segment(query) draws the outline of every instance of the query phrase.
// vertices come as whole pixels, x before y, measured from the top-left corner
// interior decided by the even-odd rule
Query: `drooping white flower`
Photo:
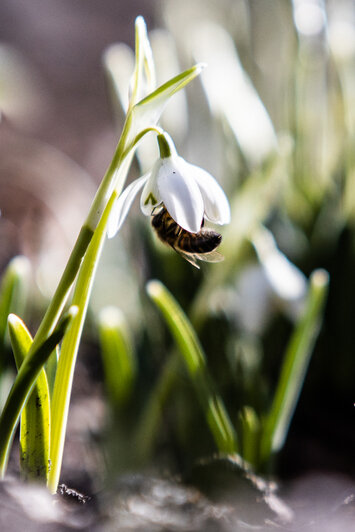
[[[239,324],[246,332],[255,335],[262,335],[277,310],[281,311],[293,321],[299,320],[305,309],[307,295],[309,288],[309,283],[303,272],[296,267],[278,248],[274,237],[266,227],[259,225],[251,235],[251,241],[255,249],[258,260],[257,264],[247,265],[238,275],[235,287],[229,298],[229,308]]]
[[[165,133],[158,136],[160,156],[150,172],[132,182],[123,192],[116,202],[109,220],[108,237],[113,238],[122,225],[137,194],[143,188],[140,201],[141,209],[146,216],[151,215],[155,207],[163,204],[176,223],[184,229],[192,233],[199,232],[204,219],[217,224],[227,224],[230,220],[230,208],[228,200],[224,192],[213,176],[201,168],[187,162],[177,154],[175,147],[169,135]]]
[[[252,241],[265,275],[274,293],[280,300],[288,303],[290,312],[297,316],[304,305],[305,299],[307,292],[307,281],[305,276],[278,248],[275,240],[272,234],[266,227],[261,226],[254,231],[252,237]]]

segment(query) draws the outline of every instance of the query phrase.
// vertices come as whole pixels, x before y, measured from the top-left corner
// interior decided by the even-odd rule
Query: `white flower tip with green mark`
[[[191,233],[196,233],[200,231],[204,218],[213,223],[222,225],[230,222],[230,208],[228,200],[224,192],[213,176],[201,168],[187,162],[177,154],[174,144],[168,134],[160,135],[160,144],[164,153],[162,157],[158,159],[149,173],[130,184],[118,199],[110,217],[108,231],[109,239],[117,233],[128,213],[130,207],[135,197],[144,185],[140,203],[143,214],[150,216],[156,206],[163,204],[170,215],[179,226]]]

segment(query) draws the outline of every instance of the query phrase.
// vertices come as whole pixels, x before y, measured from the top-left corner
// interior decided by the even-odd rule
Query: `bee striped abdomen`
[[[195,253],[207,253],[212,251],[218,247],[221,242],[222,238],[220,234],[214,231],[210,230],[203,230],[196,234],[183,231],[177,240],[176,247],[186,252]]]
[[[200,260],[208,262],[220,262],[224,257],[215,251],[221,242],[222,238],[220,234],[212,230],[202,228],[203,222],[200,231],[196,233],[191,233],[184,229],[176,223],[164,207],[156,214],[152,216],[152,224],[160,240],[171,247],[188,261],[196,267],[199,268],[196,260]]]

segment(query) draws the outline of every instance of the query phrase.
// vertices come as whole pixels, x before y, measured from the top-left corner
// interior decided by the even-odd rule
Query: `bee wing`
[[[174,248],[182,257],[194,266],[199,269],[201,268],[196,261],[199,260],[213,263],[220,262],[224,260],[224,256],[215,250],[205,253],[201,254],[197,253],[189,253],[176,248]]]
[[[215,250],[213,250],[213,251],[201,254],[197,254],[195,255],[197,259],[202,261],[214,263],[223,261],[224,260],[224,256],[222,254]]]
[[[174,248],[176,252],[182,256],[187,261],[198,269],[200,269],[200,267],[196,261],[197,258],[199,258],[196,254],[184,252],[179,249]]]

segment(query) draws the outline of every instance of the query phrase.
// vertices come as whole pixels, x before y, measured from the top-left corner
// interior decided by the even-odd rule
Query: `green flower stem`
[[[55,347],[62,339],[69,325],[78,310],[74,307],[71,307],[66,315],[60,321],[50,336],[32,352],[32,356],[27,355],[20,368],[14,383],[9,394],[0,418],[0,476],[3,477],[6,471],[7,464],[12,441],[21,412],[32,390],[36,380],[44,364]],[[32,351],[33,343],[31,349]]]
[[[31,354],[44,339],[48,337],[56,323],[65,305],[71,287],[74,281],[81,264],[82,259],[93,236],[93,231],[84,224],[80,232],[77,240],[57,288],[44,317],[34,338],[34,340],[28,356],[31,356]]]
[[[127,116],[121,137],[116,149],[114,156],[96,194],[88,215],[85,225],[94,231],[96,228],[113,189],[115,189],[118,195],[119,195],[123,188],[128,169],[134,154],[133,151],[137,146],[139,142],[147,133],[152,132],[158,134],[163,134],[163,130],[158,126],[150,126],[143,129],[129,142],[130,133],[130,129],[132,125],[132,114],[133,110]]]
[[[63,341],[60,358],[59,358],[53,395],[52,408],[53,417],[52,422],[51,445],[51,469],[49,473],[48,486],[52,493],[56,492],[59,480],[62,462],[66,428],[71,392],[74,371],[78,349],[91,291],[98,263],[106,236],[106,226],[112,206],[118,194],[114,191],[109,200],[85,255],[78,277],[73,297],[73,305],[77,305],[79,310],[73,325]]]
[[[84,256],[89,246],[94,234],[95,229],[103,211],[103,206],[107,204],[107,195],[109,191],[114,185],[113,181],[120,179],[122,189],[129,164],[133,155],[129,153],[129,149],[124,150],[129,127],[128,126],[129,120],[127,120],[115,153],[108,169],[94,198],[87,220],[82,227],[57,288],[36,334],[28,356],[31,357],[33,353],[37,348],[49,335],[53,329],[63,309],[68,297],[71,288],[80,268]],[[111,196],[112,203],[120,191],[117,187],[116,190]],[[130,151],[135,146],[138,141],[136,138],[130,147]],[[116,169],[120,167],[124,167],[125,172],[120,172]]]
[[[167,289],[159,281],[150,281],[147,286],[148,293],[162,313],[173,335],[186,366],[190,377],[195,388],[206,418],[207,423],[210,429],[219,451],[226,453],[235,453],[238,449],[237,437],[222,400],[214,391],[212,380],[207,368],[205,356],[196,334],[191,325],[187,317]]]
[[[270,410],[264,422],[261,444],[261,459],[264,464],[269,460],[271,454],[280,450],[285,440],[290,422],[299,397],[315,341],[319,331],[322,313],[328,288],[329,276],[325,270],[316,270],[311,274],[309,292],[305,312],[293,333],[287,348],[276,391]]]

